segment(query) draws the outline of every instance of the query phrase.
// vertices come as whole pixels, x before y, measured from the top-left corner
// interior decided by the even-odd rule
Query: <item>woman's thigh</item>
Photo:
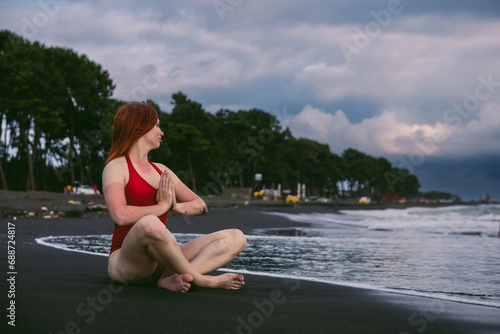
[[[156,222],[157,217],[151,217],[147,216],[138,221],[130,230],[123,242],[121,248],[110,255],[108,266],[108,270],[111,278],[121,282],[138,283],[149,280],[154,273],[158,264],[156,260],[148,253],[147,249],[152,233],[168,233],[161,221]],[[161,226],[157,225],[158,222]]]

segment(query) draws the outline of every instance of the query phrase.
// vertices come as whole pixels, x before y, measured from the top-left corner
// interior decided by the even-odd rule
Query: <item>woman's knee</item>
[[[245,249],[247,244],[247,241],[242,231],[238,229],[230,229],[232,230],[228,230],[229,236],[236,252],[239,253]]]
[[[153,215],[149,215],[140,219],[134,226],[135,229],[146,238],[155,239],[168,239],[172,236],[170,232],[166,229],[166,227],[159,218]]]

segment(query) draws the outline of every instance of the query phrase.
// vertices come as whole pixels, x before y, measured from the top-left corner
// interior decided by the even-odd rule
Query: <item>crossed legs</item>
[[[241,231],[233,229],[216,232],[199,238],[179,246],[175,238],[155,216],[145,216],[132,227],[124,241],[121,249],[114,252],[110,255],[108,263],[108,271],[112,279],[122,282],[139,283],[147,282],[153,275],[159,262],[164,266],[165,270],[158,282],[158,286],[175,291],[188,291],[191,282],[197,286],[230,289],[238,289],[245,284],[242,275],[230,273],[217,276],[208,276],[207,274],[227,264],[246,247],[246,241]]]

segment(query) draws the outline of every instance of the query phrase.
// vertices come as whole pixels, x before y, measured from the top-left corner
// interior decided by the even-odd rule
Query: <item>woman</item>
[[[119,109],[115,116],[112,133],[112,146],[108,160],[103,172],[103,191],[110,214],[115,224],[111,249],[108,261],[108,271],[111,279],[124,283],[144,283],[155,281],[158,286],[169,290],[185,292],[191,287],[191,283],[201,287],[223,288],[236,290],[244,285],[243,275],[229,273],[211,277],[207,274],[227,264],[246,247],[246,240],[241,231],[235,229],[216,232],[199,238],[179,246],[171,232],[166,227],[167,211],[185,215],[198,215],[207,213],[207,208],[203,200],[182,183],[176,175],[165,166],[148,160],[148,152],[159,147],[164,133],[160,129],[157,111],[150,105],[135,103],[128,103]]]

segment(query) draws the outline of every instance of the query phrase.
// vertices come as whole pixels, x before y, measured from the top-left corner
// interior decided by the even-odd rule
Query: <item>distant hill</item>
[[[458,195],[440,191],[430,191],[428,192],[420,193],[420,197],[423,197],[430,200],[447,199],[453,199],[460,200],[460,198]]]

